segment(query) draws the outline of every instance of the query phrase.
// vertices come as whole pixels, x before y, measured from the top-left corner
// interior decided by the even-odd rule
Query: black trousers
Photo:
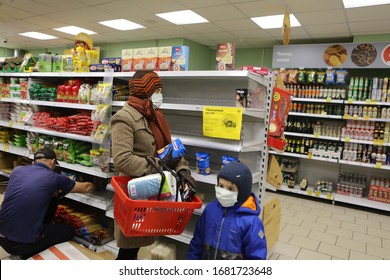
[[[34,243],[28,243],[14,242],[5,238],[0,237],[0,244],[6,252],[10,254],[19,256],[23,259],[27,259],[44,250],[56,244],[71,240],[74,236],[75,232],[73,226],[68,224],[52,224],[51,221],[54,216],[56,210],[60,199],[53,198],[49,207],[46,213],[44,223],[44,227],[41,233],[40,238]]]
[[[119,248],[119,251],[116,260],[137,260],[137,255],[140,248],[133,248],[129,249]]]

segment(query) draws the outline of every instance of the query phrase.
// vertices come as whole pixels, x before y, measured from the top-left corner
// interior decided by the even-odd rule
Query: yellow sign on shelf
[[[204,106],[203,111],[203,135],[210,137],[230,139],[236,140],[240,140],[241,136],[242,118],[242,108],[226,107],[220,107]]]

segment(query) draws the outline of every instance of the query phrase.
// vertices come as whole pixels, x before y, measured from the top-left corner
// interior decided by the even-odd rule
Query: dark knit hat
[[[237,202],[242,203],[246,201],[250,195],[252,191],[252,174],[250,170],[246,165],[241,162],[237,161],[233,161],[224,166],[220,171],[217,178],[219,183],[219,178],[222,178],[232,182],[238,187],[238,193]]]
[[[152,71],[136,71],[136,72],[133,77],[129,81],[129,94],[133,96],[135,96],[141,99],[146,99],[150,97],[156,90],[163,87],[163,85],[162,81],[158,75],[158,74]]]
[[[34,156],[34,161],[38,159],[55,159],[55,162],[58,166],[58,163],[57,158],[55,153],[51,148],[45,147],[36,152]]]

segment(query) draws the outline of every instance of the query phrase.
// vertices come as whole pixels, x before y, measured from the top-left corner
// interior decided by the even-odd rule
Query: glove
[[[167,166],[171,169],[175,169],[175,168],[178,164],[180,161],[181,157],[174,159],[172,156],[172,146],[167,147],[169,148],[165,148],[168,150],[164,153],[166,154],[164,158],[160,158],[161,161]]]
[[[181,195],[182,201],[188,202],[193,200],[193,198],[197,190],[197,183],[187,170],[181,169],[178,173],[181,183]]]

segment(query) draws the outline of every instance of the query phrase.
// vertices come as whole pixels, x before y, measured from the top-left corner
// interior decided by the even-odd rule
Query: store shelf
[[[317,103],[324,103],[339,104],[343,104],[344,102],[344,100],[332,99],[325,99],[307,98],[295,98],[295,97],[291,99],[293,100],[291,101],[296,102],[300,102]]]
[[[5,127],[7,127],[21,130],[28,131],[31,129],[31,126],[14,123],[12,120],[0,120],[0,126]]]
[[[367,168],[375,168],[385,170],[390,170],[390,165],[373,164],[369,163],[355,162],[353,161],[339,160],[340,165],[341,164],[357,166]]]
[[[386,118],[375,118],[363,117],[353,116],[345,115],[341,117],[346,120],[355,120],[364,121],[381,122],[390,122],[390,119]]]
[[[12,170],[6,170],[2,169],[4,170],[0,170],[0,176],[3,176],[9,178],[11,174],[10,175],[11,171]]]
[[[387,211],[390,212],[390,204],[386,204],[386,203],[369,200],[365,197],[361,198],[357,198],[349,196],[337,194],[334,195],[334,201],[339,202],[351,204],[370,208]]]
[[[67,108],[73,109],[90,110],[94,110],[96,109],[96,105],[83,104],[77,103],[60,102],[42,101],[34,100],[30,100],[28,104],[44,106],[52,107]]]
[[[13,103],[24,104],[29,104],[30,102],[30,100],[23,99],[13,98],[4,98],[0,97],[0,101],[3,102]]]
[[[336,119],[342,119],[343,117],[338,115],[334,115],[318,114],[298,113],[300,112],[291,112],[290,111],[289,116],[299,116],[306,117],[319,118]]]
[[[287,131],[283,133],[285,134],[283,135],[288,136],[292,136],[306,138],[311,138],[327,140],[338,141],[341,139],[339,137],[335,137],[325,136],[314,134],[307,134],[303,133],[287,132]]]
[[[321,161],[327,162],[338,163],[338,160],[336,159],[323,158],[323,157],[310,156],[301,154],[286,152],[282,152],[272,151],[274,150],[268,152],[271,154],[293,157],[297,158],[301,158],[305,159]]]
[[[306,196],[315,197],[327,200],[333,200],[334,198],[334,194],[324,194],[318,191],[314,191],[314,187],[308,186],[307,190],[304,191],[300,189],[299,185],[297,185],[293,188],[289,188],[287,185],[283,184],[282,185],[280,189],[280,190],[285,192],[297,194]]]
[[[371,100],[361,101],[344,100],[346,101],[344,103],[347,105],[369,105],[386,106],[390,106],[390,102],[379,102]]]
[[[53,136],[57,136],[63,138],[71,139],[75,140],[82,141],[86,142],[99,144],[100,142],[95,140],[93,137],[89,136],[80,135],[71,133],[67,133],[57,132],[58,131],[44,129],[32,126],[31,126],[29,130],[29,131],[41,134],[49,135]]]
[[[0,150],[6,152],[17,155],[21,156],[28,157],[30,156],[29,151],[27,148],[23,147],[19,147],[13,146],[8,144],[0,143]]]
[[[106,210],[109,209],[109,208],[112,203],[113,198],[113,194],[108,192],[104,192],[100,193],[99,192],[95,192],[93,193],[88,194],[78,193],[70,193],[66,195],[66,198],[68,198],[79,202],[85,204],[89,205],[102,210]]]
[[[347,138],[342,138],[338,141],[354,143],[364,144],[373,145],[386,146],[390,146],[390,143],[386,143],[378,141],[369,141],[359,140]]]

